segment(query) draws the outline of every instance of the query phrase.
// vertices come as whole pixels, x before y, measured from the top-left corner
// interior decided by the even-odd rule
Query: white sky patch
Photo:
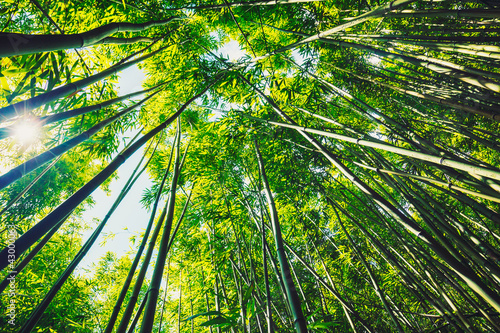
[[[380,67],[382,60],[377,56],[373,55],[369,55],[365,58],[368,63],[374,66]]]
[[[208,118],[208,121],[211,122],[215,122],[219,120],[222,116],[222,113],[220,111],[216,110],[211,110],[211,112]]]
[[[106,252],[111,251],[116,253],[118,258],[122,256],[131,249],[130,237],[139,234],[145,230],[150,214],[144,209],[140,203],[143,191],[152,184],[148,177],[147,172],[144,172],[137,181],[107,222],[100,235],[78,268],[89,268],[93,263],[97,263]],[[101,221],[105,216],[124,186],[135,167],[141,158],[144,149],[140,149],[125,162],[118,170],[118,178],[111,182],[109,188],[111,192],[109,196],[99,188],[92,194],[95,204],[92,208],[87,209],[83,214],[82,218],[91,225],[91,230],[85,231],[82,237],[84,242],[88,239],[97,225],[92,219],[97,218]],[[104,245],[100,246],[105,236],[111,234],[116,235],[107,239]],[[137,131],[124,133],[127,137],[132,138]],[[139,237],[134,245],[138,246]],[[124,148],[122,142],[120,149]]]
[[[298,51],[298,49],[294,49],[292,52],[292,57],[294,61],[298,64],[302,66],[303,63],[305,59]]]
[[[118,95],[121,96],[134,92],[138,91],[143,90],[142,86],[142,82],[146,79],[145,73],[135,65],[134,65],[118,73],[119,78],[118,81],[118,88],[119,86]],[[141,98],[141,96],[137,96],[134,98]]]
[[[229,60],[233,62],[238,60],[246,54],[241,48],[239,44],[236,40],[232,40],[224,44],[224,46],[218,49],[216,53],[217,54],[224,57],[225,58],[229,58]]]
[[[119,258],[131,250],[130,236],[141,234],[145,229],[150,215],[142,206],[140,202],[144,190],[152,185],[147,173],[144,172],[112,215],[96,241],[77,269],[79,274],[85,274],[82,269],[88,269],[109,251],[115,252]],[[142,156],[146,144],[128,159],[117,171],[118,179],[113,180],[109,187],[112,194],[108,195],[99,187],[92,195],[96,205],[84,212],[82,218],[91,225],[91,229],[84,232],[82,236],[84,242],[88,239],[97,225],[92,219],[96,218],[102,221],[116,199]],[[144,72],[135,65],[119,73],[118,88],[118,95],[120,96],[137,91],[142,90],[142,82],[146,77]],[[126,131],[121,137],[127,137],[127,142],[137,134],[138,129]],[[107,239],[104,245],[100,246],[105,236],[111,234],[116,235]],[[124,148],[124,141],[120,140],[119,152]],[[135,247],[141,241],[137,237]],[[143,98],[140,94],[133,99]]]

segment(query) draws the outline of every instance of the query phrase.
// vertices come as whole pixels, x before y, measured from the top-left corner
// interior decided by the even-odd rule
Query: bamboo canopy
[[[201,332],[214,333],[293,332],[500,332],[500,34],[499,5],[493,1],[322,1],[314,0],[232,1],[72,1],[6,0],[0,11],[0,332]]]

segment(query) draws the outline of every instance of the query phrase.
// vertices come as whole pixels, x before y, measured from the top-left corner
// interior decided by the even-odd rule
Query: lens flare
[[[17,123],[12,127],[12,131],[14,139],[20,144],[24,146],[30,146],[38,141],[41,133],[40,125],[36,121],[30,120],[24,120]]]

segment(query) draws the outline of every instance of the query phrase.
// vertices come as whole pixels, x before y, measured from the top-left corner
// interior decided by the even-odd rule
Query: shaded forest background
[[[0,212],[1,330],[7,332],[485,332],[500,331],[500,174],[499,163],[500,79],[500,9],[497,1],[310,1],[190,2],[176,1],[80,1],[4,0],[0,8]],[[133,251],[121,257],[111,249],[86,274],[78,274],[78,266],[90,248],[102,243],[101,231],[130,189],[143,192],[142,203],[151,214],[149,220],[128,222],[144,232],[130,241]],[[99,187],[106,190],[119,169],[136,151],[144,155],[112,207],[97,223],[83,219],[81,214],[94,204],[91,193]],[[117,74],[137,64],[148,75],[141,92],[118,97]],[[217,55],[218,48],[235,39],[247,55],[234,62]],[[145,172],[154,184],[143,190],[136,178]],[[9,258],[9,245],[15,237],[15,259]],[[87,240],[81,236],[89,229],[93,233]],[[37,128],[36,138],[26,137]]]

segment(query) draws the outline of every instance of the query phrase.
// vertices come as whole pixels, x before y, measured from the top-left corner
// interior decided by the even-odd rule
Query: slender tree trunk
[[[47,116],[35,117],[29,119],[29,121],[36,123],[39,126],[44,126],[56,122],[68,119],[91,112],[101,110],[106,107],[122,101],[124,101],[135,96],[149,92],[166,83],[163,83],[152,88],[125,95],[125,96],[118,97],[101,103],[76,109]],[[0,140],[13,135],[15,129],[15,125],[0,128]]]
[[[67,141],[35,157],[12,169],[8,172],[0,177],[0,189],[2,189],[44,164],[61,155],[85,141],[107,126],[112,124],[122,117],[130,113],[143,104],[148,100],[156,95],[160,91],[157,91],[134,105],[100,122],[89,129]]]
[[[373,273],[371,269],[367,263],[363,255],[354,242],[345,227],[337,211],[334,208],[337,218],[337,220],[341,227],[349,242],[349,243],[360,259],[363,265],[367,271],[373,286],[383,305],[390,317],[398,332],[404,332],[404,331],[399,322],[388,303],[386,299],[385,292],[380,287],[378,282]]]
[[[267,316],[266,314],[267,322],[267,333],[274,333],[274,331],[271,307],[271,297],[268,274],[266,250],[267,242],[265,241],[266,235],[265,228],[263,224],[261,231],[262,237],[262,247],[263,265],[264,279],[265,283],[266,297],[266,308]]]
[[[320,39],[325,37],[345,30],[354,26],[362,23],[373,18],[382,17],[388,12],[394,9],[407,5],[417,0],[396,0],[388,4],[380,6],[371,11],[358,16],[352,20],[346,23],[337,26],[333,28],[315,35],[305,38],[299,41],[278,49],[272,52],[262,56],[252,59],[251,62],[256,62],[267,58],[273,55],[285,52],[285,51],[293,49],[297,47]]]
[[[0,57],[9,57],[19,55],[36,53],[75,48],[79,48],[97,44],[105,43],[107,37],[114,33],[124,31],[143,31],[152,27],[161,26],[180,19],[179,17],[173,16],[166,20],[158,21],[152,21],[140,24],[128,23],[111,23],[80,34],[60,35],[33,35],[14,33],[0,33]]]
[[[400,18],[407,17],[426,17],[453,18],[469,17],[478,18],[492,18],[494,19],[500,17],[500,10],[496,9],[460,9],[456,10],[440,9],[432,9],[428,10],[405,10],[388,12],[386,15],[388,17],[396,17]]]
[[[242,114],[245,117],[281,127],[290,128],[309,133],[319,134],[325,136],[352,143],[363,146],[375,148],[396,153],[401,155],[418,159],[436,164],[448,166],[474,174],[483,176],[500,181],[500,171],[485,168],[461,162],[451,160],[447,158],[434,156],[413,151],[406,149],[393,146],[388,144],[384,144],[350,137],[329,132],[313,129],[297,125],[271,121],[266,120]]]
[[[141,315],[145,305],[148,298],[149,293],[146,293],[142,300],[136,313],[127,332],[128,333],[133,333]]]
[[[173,220],[175,207],[177,184],[180,172],[180,141],[181,135],[180,124],[180,120],[178,117],[178,130],[177,130],[179,139],[177,143],[175,164],[170,189],[170,194],[167,206],[167,212],[162,236],[154,270],[148,291],[150,292],[144,313],[140,333],[148,333],[152,331],[153,326],[160,286],[163,274],[164,267],[168,253],[167,252]]]
[[[84,200],[114,172],[136,151],[149,140],[165,128],[174,120],[196,99],[202,95],[214,84],[221,78],[219,76],[211,83],[199,93],[190,99],[176,112],[166,120],[146,134],[135,143],[118,156],[104,169],[90,181],[63,203],[20,237],[16,242],[16,253],[19,255],[23,253],[48,231],[58,223]],[[0,271],[8,266],[8,247],[5,247],[0,253]]]
[[[273,199],[271,189],[267,179],[263,161],[256,140],[255,142],[255,146],[260,172],[264,186],[271,216],[271,221],[273,233],[275,239],[277,254],[281,269],[281,273],[294,319],[295,330],[300,333],[303,332],[307,332],[307,325],[301,307],[301,303],[299,298],[291,275],[289,266],[283,246],[283,243],[277,210]]]
[[[167,275],[165,285],[165,289],[163,299],[162,308],[160,314],[160,320],[158,326],[158,333],[160,333],[163,319],[165,306],[167,298],[167,294],[169,282],[170,270],[170,264],[171,258],[169,258],[167,265]],[[191,315],[193,315],[192,312]]]

